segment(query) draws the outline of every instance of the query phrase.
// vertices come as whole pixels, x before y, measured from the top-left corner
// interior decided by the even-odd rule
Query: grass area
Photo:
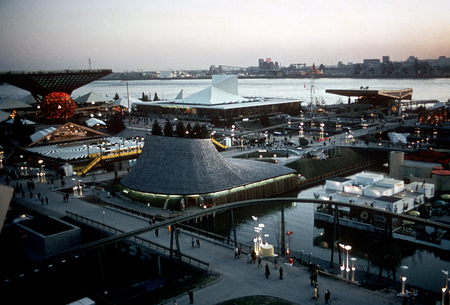
[[[217,305],[294,305],[298,303],[296,303],[282,299],[270,296],[263,296],[260,295],[256,296],[248,296],[234,299],[223,302],[216,304]]]
[[[315,177],[348,167],[352,166],[372,160],[375,160],[381,157],[367,151],[357,152],[349,148],[341,148],[341,155],[337,157],[330,158],[323,160],[317,160],[309,158],[302,158],[293,162],[286,164],[286,166],[295,170],[307,179]]]

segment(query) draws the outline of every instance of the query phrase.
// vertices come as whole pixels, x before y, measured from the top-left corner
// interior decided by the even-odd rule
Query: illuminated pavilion
[[[297,176],[294,170],[280,165],[246,159],[226,159],[216,150],[210,139],[200,139],[157,136],[147,135],[145,139],[145,145],[139,158],[129,174],[121,179],[122,185],[126,187],[125,194],[135,192],[149,195],[149,203],[153,196],[158,196],[184,199],[187,205],[195,205],[202,202],[206,205],[217,205],[237,201],[272,197],[292,190],[297,187]]]

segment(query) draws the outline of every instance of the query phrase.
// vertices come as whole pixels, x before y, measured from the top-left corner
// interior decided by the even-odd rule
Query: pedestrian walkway
[[[330,289],[332,302],[338,304],[384,304],[396,304],[401,303],[401,299],[396,297],[397,291],[386,292],[372,291],[338,280],[334,277],[319,276],[318,280],[320,300],[316,301],[312,299],[313,288],[310,284],[308,267],[287,265],[284,257],[278,257],[278,267],[284,270],[283,279],[279,279],[279,270],[274,267],[273,259],[263,260],[263,265],[268,262],[271,275],[267,279],[262,268],[258,268],[256,264],[247,264],[246,252],[240,259],[234,259],[234,248],[230,245],[219,245],[201,236],[182,230],[180,241],[181,252],[210,264],[210,270],[222,274],[221,279],[215,283],[193,290],[194,304],[203,305],[209,305],[235,298],[254,295],[265,295],[283,298],[299,304],[324,304],[324,292]],[[71,195],[68,202],[64,202],[60,187],[52,190],[51,185],[44,183],[35,183],[35,188],[33,192],[49,199],[48,205],[29,197],[28,190],[24,199],[19,194],[17,199],[20,203],[41,213],[58,217],[65,216],[68,211],[127,232],[148,226],[148,219],[142,218],[107,207],[88,203]],[[167,229],[159,230],[158,237],[152,231],[141,235],[141,237],[168,247],[170,246],[170,233]],[[189,297],[187,293],[176,297],[162,304],[172,304],[175,299],[179,305],[189,303]],[[102,175],[96,175],[96,181],[113,179],[115,173],[107,173]],[[98,195],[102,200],[121,201],[117,197],[109,198],[106,192],[99,191]],[[137,208],[146,209],[151,213],[165,213],[161,209],[142,206],[134,206]],[[191,247],[191,237],[199,237],[201,247]],[[82,193],[88,195],[93,192],[93,188],[86,188]],[[123,205],[133,206],[132,202],[120,201]],[[88,176],[82,180],[88,183],[92,177]],[[26,187],[26,181],[21,179],[20,183]],[[5,184],[4,177],[0,182]],[[119,175],[127,173],[121,171]],[[70,182],[70,178],[65,178]]]

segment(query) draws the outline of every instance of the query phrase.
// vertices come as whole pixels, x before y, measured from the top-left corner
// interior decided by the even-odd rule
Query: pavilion
[[[297,187],[297,176],[294,170],[283,166],[246,159],[226,159],[216,150],[210,139],[183,138],[147,135],[142,153],[130,173],[121,179],[121,184],[127,188],[123,193],[137,192],[153,196],[161,196],[171,198],[178,197],[189,205],[193,205],[203,201],[205,205],[217,205],[237,201],[272,197],[292,190]]]
[[[216,115],[223,119],[230,117],[246,117],[257,116],[262,114],[279,113],[291,113],[297,115],[300,110],[301,100],[295,99],[270,98],[252,97],[243,97],[238,95],[238,79],[237,75],[213,75],[212,80],[212,85],[198,92],[186,97],[183,96],[183,91],[173,100],[148,103],[144,102],[130,102],[138,111],[143,112],[158,113],[178,115],[186,115],[200,117],[211,118]]]

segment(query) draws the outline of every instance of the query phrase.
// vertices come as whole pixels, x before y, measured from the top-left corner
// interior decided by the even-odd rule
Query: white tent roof
[[[180,100],[176,100],[175,103],[190,104],[212,105],[221,104],[241,102],[245,101],[246,99],[237,95],[228,92],[213,86],[212,86],[191,95],[185,98]]]
[[[95,102],[93,103],[100,102],[105,102],[111,100],[105,96],[103,96],[94,92],[91,92],[81,96],[74,100],[77,104],[81,104],[90,103]]]
[[[102,125],[106,125],[106,123],[101,120],[94,118],[90,118],[90,119],[86,121],[87,126],[90,127],[94,126],[98,124]]]
[[[22,124],[31,125],[37,124],[36,123],[27,119],[21,119]],[[11,124],[15,123],[14,122],[14,119],[9,119],[11,120],[6,121],[6,123]]]
[[[10,115],[11,114],[0,110],[0,122],[2,122],[9,118]]]
[[[41,130],[41,131],[36,132],[30,136],[31,141],[34,142],[49,134],[58,128],[53,127],[49,127],[49,128]]]
[[[119,99],[112,102],[108,105],[119,105],[125,108],[128,108],[128,97],[122,97],[124,98],[119,98]],[[135,98],[129,96],[130,108],[133,103],[139,104],[143,102]]]
[[[22,102],[30,105],[37,104],[37,102],[35,98],[30,94],[18,100]]]
[[[32,108],[33,107],[16,99],[11,99],[13,98],[5,97],[7,98],[2,98],[0,101],[0,109],[4,110],[11,109],[30,108]]]

